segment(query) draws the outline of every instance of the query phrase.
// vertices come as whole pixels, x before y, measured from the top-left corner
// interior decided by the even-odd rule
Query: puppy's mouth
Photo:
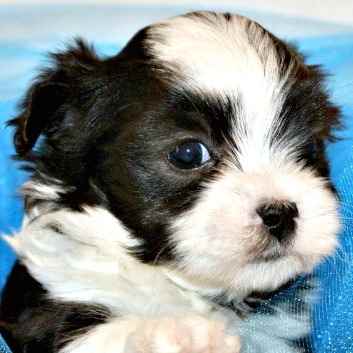
[[[267,234],[263,234],[262,241],[257,244],[253,249],[251,253],[253,259],[252,263],[259,263],[275,261],[287,256],[292,245],[293,237],[284,241],[280,241],[277,239],[272,237]]]
[[[284,251],[279,247],[275,247],[265,251],[261,254],[259,255],[257,259],[255,259],[255,262],[269,262],[277,260],[285,256],[286,255]]]

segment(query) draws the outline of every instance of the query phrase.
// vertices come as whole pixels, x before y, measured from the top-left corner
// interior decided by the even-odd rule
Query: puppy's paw
[[[143,321],[131,335],[127,339],[125,349],[125,353],[240,353],[240,341],[239,337],[227,335],[224,326],[221,322],[209,320],[200,316],[195,315],[186,317],[151,319]]]

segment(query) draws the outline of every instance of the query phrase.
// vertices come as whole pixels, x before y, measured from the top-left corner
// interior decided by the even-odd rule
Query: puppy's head
[[[24,101],[22,114],[11,122],[16,126],[15,143],[19,155],[34,162],[34,173],[27,194],[29,208],[42,204],[79,210],[85,205],[98,206],[108,209],[141,245],[129,250],[142,261],[165,266],[192,283],[209,287],[236,288],[242,292],[273,289],[300,273],[308,271],[335,248],[338,229],[337,201],[328,177],[329,172],[324,149],[325,141],[332,138],[331,130],[337,123],[338,110],[329,102],[322,82],[323,76],[317,67],[306,65],[302,56],[254,22],[240,16],[205,12],[186,14],[146,28],[138,33],[116,57],[99,59],[90,48],[80,42],[65,52],[54,55],[54,65],[42,73],[33,85]],[[35,152],[30,152],[39,136],[44,137]],[[115,229],[117,238],[121,229]]]

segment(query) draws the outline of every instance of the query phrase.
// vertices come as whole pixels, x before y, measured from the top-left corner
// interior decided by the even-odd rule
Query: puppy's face
[[[337,111],[330,103],[322,86],[322,76],[318,68],[306,66],[302,57],[257,24],[239,16],[208,13],[192,13],[146,28],[135,36],[117,57],[101,60],[82,44],[55,57],[55,67],[43,74],[26,99],[23,114],[14,121],[18,124],[16,139],[18,151],[25,156],[41,133],[46,137],[37,155],[34,183],[41,184],[58,179],[62,191],[53,198],[54,204],[78,209],[86,204],[103,206],[113,213],[140,243],[138,247],[128,250],[143,261],[166,266],[194,284],[210,287],[235,288],[241,292],[273,289],[300,273],[308,271],[335,248],[338,229],[337,202],[328,178],[328,168],[324,153],[324,141],[330,137],[331,127],[337,123]],[[30,204],[36,204],[35,197],[29,195]]]

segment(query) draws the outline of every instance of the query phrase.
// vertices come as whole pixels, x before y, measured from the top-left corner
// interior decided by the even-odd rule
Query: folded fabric
[[[11,353],[8,347],[2,337],[0,335],[0,353]]]

